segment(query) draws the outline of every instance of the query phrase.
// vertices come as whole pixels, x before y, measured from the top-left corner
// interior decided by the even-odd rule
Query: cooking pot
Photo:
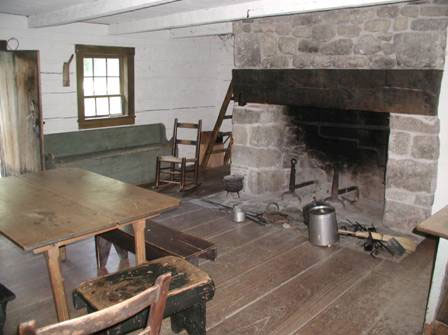
[[[319,246],[327,246],[329,247],[339,241],[338,229],[337,224],[335,209],[328,205],[316,205],[309,210],[309,222],[308,227],[309,235],[309,239],[312,244]]]

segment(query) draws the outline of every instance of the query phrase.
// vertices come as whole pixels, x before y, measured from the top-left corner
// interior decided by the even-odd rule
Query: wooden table
[[[59,321],[69,319],[68,308],[60,266],[60,253],[59,248],[71,243],[131,224],[135,234],[136,259],[138,264],[145,262],[145,220],[157,216],[163,211],[179,206],[178,199],[147,190],[87,171],[75,168],[49,170],[15,177],[0,178],[0,232],[24,250],[45,254],[49,273],[53,296]]]
[[[437,316],[438,308],[443,298],[444,287],[447,285],[448,279],[447,271],[448,269],[448,205],[421,223],[417,225],[416,229],[422,232],[435,236],[439,239],[437,247],[435,262],[432,275],[430,291],[428,298],[424,326],[424,334],[446,334],[447,328],[444,333],[436,327],[444,327],[446,326],[437,323]]]

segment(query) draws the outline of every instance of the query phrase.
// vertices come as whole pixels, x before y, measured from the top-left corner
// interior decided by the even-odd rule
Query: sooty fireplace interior
[[[436,113],[440,86],[441,72],[434,70],[234,70],[234,95],[240,106],[234,106],[233,126],[234,146],[232,156],[232,173],[245,175],[245,192],[254,195],[281,193],[289,189],[291,159],[295,159],[297,163],[295,178],[298,184],[316,179],[317,184],[309,184],[300,190],[305,202],[313,197],[354,200],[355,195],[344,192],[355,190],[359,191],[358,209],[373,210],[385,225],[404,232],[411,232],[415,225],[430,214],[434,193],[438,152],[438,119]]]

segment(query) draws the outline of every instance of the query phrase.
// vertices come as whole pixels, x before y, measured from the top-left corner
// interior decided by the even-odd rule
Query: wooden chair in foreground
[[[172,150],[172,154],[167,156],[158,156],[156,162],[156,174],[155,189],[157,189],[164,184],[180,184],[180,191],[185,191],[187,186],[191,186],[190,188],[198,187],[199,159],[199,147],[201,139],[202,122],[200,119],[198,123],[180,123],[176,117],[174,124]],[[178,129],[180,128],[196,129],[197,131],[196,140],[179,139]],[[178,145],[189,145],[194,146],[194,157],[189,158],[185,157],[179,157]]]
[[[76,318],[41,328],[36,328],[36,324],[35,320],[19,324],[19,335],[89,335],[111,327],[137,314],[151,305],[149,316],[143,329],[134,335],[159,335],[162,321],[164,313],[171,276],[171,273],[165,273],[157,278],[155,285],[148,288],[142,292],[128,299],[96,312]]]

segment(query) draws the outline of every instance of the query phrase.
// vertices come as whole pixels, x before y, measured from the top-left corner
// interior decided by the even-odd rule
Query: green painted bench
[[[82,283],[78,288],[73,291],[73,301],[76,309],[86,307],[89,313],[106,308],[129,298],[153,285],[157,277],[164,273],[171,272],[172,276],[166,305],[163,317],[170,317],[172,330],[176,333],[185,330],[191,335],[206,335],[206,302],[213,298],[215,288],[212,280],[207,273],[201,270],[182,258],[173,256],[167,256],[147,263],[88,281]],[[120,324],[108,329],[107,334],[112,335],[124,334],[142,328],[147,320],[148,310],[144,311]]]
[[[143,125],[97,129],[93,129],[71,132],[44,135],[45,161],[47,168],[66,167],[78,167],[125,182],[138,185],[154,182],[156,160],[156,156],[169,154],[171,148],[166,136],[164,124],[150,124]]]

